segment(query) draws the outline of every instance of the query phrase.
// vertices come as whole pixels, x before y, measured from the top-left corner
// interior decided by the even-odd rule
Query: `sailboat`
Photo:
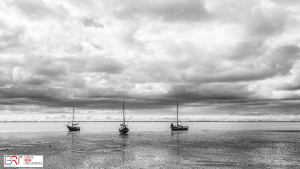
[[[178,124],[178,101],[177,103],[177,125],[173,125],[173,123],[171,123],[171,127],[170,127],[172,131],[181,131],[188,130],[188,126],[183,126]]]
[[[119,132],[122,134],[127,134],[129,132],[129,128],[126,126],[125,121],[125,99],[123,102],[123,122],[124,123],[120,124]]]
[[[80,131],[80,127],[76,125],[79,125],[79,123],[75,123],[73,122],[74,118],[74,106],[73,108],[73,114],[72,119],[72,123],[71,127],[68,123],[67,127],[69,130],[70,131]]]

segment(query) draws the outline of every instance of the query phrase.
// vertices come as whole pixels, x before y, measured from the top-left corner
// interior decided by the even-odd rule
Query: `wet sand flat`
[[[212,130],[206,129],[188,130],[188,132],[154,131],[131,131],[129,135],[120,135],[115,131],[93,131],[71,132],[64,131],[50,132],[1,132],[0,143],[0,149],[1,155],[44,155],[44,168],[298,168],[300,161],[300,133],[293,130],[226,130],[216,129]],[[3,164],[3,158],[1,158],[0,163]]]

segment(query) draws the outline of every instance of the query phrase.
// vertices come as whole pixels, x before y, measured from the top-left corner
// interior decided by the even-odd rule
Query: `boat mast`
[[[178,125],[178,101],[177,103],[177,127]]]
[[[125,114],[124,116],[125,108],[125,100],[123,100],[123,123],[125,126]]]
[[[74,114],[74,107],[73,105],[73,111],[72,122],[72,126],[73,128],[73,124]]]

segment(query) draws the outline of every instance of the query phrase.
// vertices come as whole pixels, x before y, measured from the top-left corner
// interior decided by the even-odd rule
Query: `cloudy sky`
[[[21,1],[17,0],[5,0],[0,3],[0,120],[10,120],[59,119],[68,118],[72,106],[76,106],[80,119],[118,119],[122,108],[122,100],[126,99],[127,115],[132,119],[165,119],[172,118],[176,110],[176,102],[180,102],[180,110],[186,119],[199,119],[203,118],[224,119],[300,119],[300,74],[300,12],[298,7],[300,3],[296,0],[249,0],[245,1],[235,0],[153,0],[149,1],[135,0],[128,1],[116,0],[103,1],[87,0],[54,1],[32,0]]]

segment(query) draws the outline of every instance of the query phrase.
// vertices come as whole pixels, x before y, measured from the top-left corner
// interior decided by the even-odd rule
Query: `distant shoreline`
[[[179,121],[182,122],[300,122],[300,121]],[[13,122],[64,122],[66,123],[70,121],[0,121],[0,123]],[[177,122],[175,121],[125,121],[128,122]],[[122,121],[73,121],[76,122],[124,122]]]

